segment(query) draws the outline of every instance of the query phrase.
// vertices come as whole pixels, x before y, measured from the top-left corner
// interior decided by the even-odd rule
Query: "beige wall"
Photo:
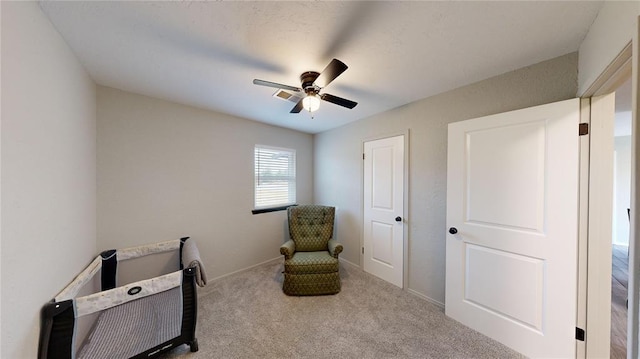
[[[444,304],[445,288],[445,238],[447,146],[447,124],[453,122],[571,98],[575,95],[577,88],[577,53],[567,55],[428,98],[316,135],[314,149],[314,200],[320,204],[330,204],[338,207],[337,237],[345,246],[343,257],[352,263],[359,264],[361,255],[360,247],[362,231],[362,155],[363,141],[409,131],[409,212],[405,216],[409,228],[408,289],[437,303]]]
[[[98,141],[98,246],[100,250],[130,246],[173,239],[188,235],[196,240],[210,278],[228,274],[280,256],[279,247],[285,239],[286,212],[282,211],[253,215],[253,153],[255,144],[297,149],[297,203],[311,203],[313,194],[312,177],[313,135],[263,124],[257,122],[99,86],[97,94]]]
[[[63,40],[34,2],[2,2],[1,27],[2,94],[1,167],[2,195],[1,264],[2,269],[1,316],[2,358],[36,358],[39,330],[39,316],[41,307],[50,300],[94,258],[96,246],[96,179],[95,175],[96,153],[95,85]]]
[[[640,14],[640,1],[605,1],[602,8],[594,22],[590,27],[589,31],[579,48],[579,78],[578,95],[584,94],[585,92],[632,39],[634,34],[637,30],[637,19]]]

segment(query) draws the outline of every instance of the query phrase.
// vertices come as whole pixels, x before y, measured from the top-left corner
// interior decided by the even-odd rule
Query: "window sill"
[[[252,214],[254,215],[259,214],[273,212],[286,210],[290,207],[295,206],[297,206],[297,204],[290,204],[292,205],[287,205],[283,206],[266,208],[252,210]]]

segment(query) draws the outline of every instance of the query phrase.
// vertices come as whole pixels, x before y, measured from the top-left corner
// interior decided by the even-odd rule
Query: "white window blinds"
[[[275,207],[294,204],[296,200],[296,154],[295,150],[255,145],[255,152],[254,166],[255,170],[255,196],[254,205],[255,209]]]

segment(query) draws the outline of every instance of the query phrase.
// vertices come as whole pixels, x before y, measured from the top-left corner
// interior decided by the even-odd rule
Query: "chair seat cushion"
[[[285,261],[285,273],[298,274],[314,274],[338,272],[339,266],[339,260],[330,255],[328,251],[318,251],[316,252],[295,252],[292,258]]]

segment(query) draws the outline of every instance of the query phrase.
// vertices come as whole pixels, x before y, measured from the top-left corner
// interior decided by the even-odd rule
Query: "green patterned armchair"
[[[332,238],[333,234],[335,207],[312,205],[302,205],[288,208],[288,218],[290,239],[280,247],[280,253],[285,256],[283,290],[285,294],[298,296],[307,295],[335,294],[341,290],[338,255],[343,251],[343,246]]]

